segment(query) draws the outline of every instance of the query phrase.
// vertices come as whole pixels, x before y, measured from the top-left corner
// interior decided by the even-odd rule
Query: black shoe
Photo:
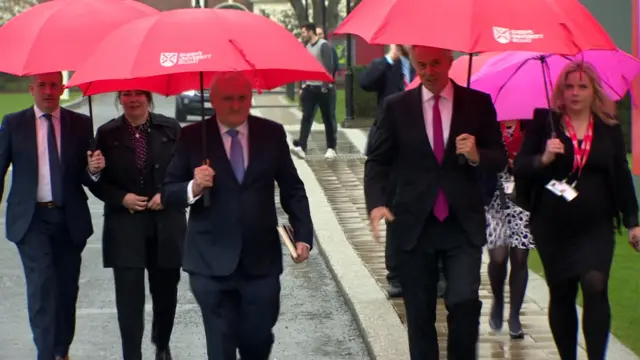
[[[498,332],[502,330],[503,323],[504,309],[504,304],[502,301],[498,301],[494,299],[492,304],[489,322],[490,327],[494,332]]]
[[[155,360],[173,360],[171,353],[170,348],[167,347],[167,348],[163,350],[158,350],[160,349],[156,348],[156,355]]]
[[[437,285],[437,294],[439,298],[444,298],[444,297],[446,290],[446,282],[444,279],[440,279]]]
[[[522,326],[519,319],[513,319],[512,321],[511,317],[508,322],[509,328],[510,338],[514,340],[517,340],[524,339],[525,335],[524,330],[523,332]]]
[[[402,288],[400,284],[396,282],[390,282],[389,285],[387,292],[389,297],[392,298],[397,298],[402,297]]]

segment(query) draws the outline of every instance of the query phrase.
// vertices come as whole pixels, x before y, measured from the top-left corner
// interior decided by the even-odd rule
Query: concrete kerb
[[[347,239],[324,193],[313,172],[304,160],[294,158],[294,162],[305,185],[307,191],[318,244],[316,246],[325,260],[354,315],[361,333],[368,348],[371,358],[375,360],[396,360],[409,358],[407,333],[396,312],[386,296]]]
[[[406,330],[398,315],[385,294],[362,261],[347,239],[321,186],[306,161],[293,157],[293,161],[306,188],[311,210],[317,242],[316,247],[326,262],[334,278],[352,311],[369,352],[370,357],[375,360],[396,360],[409,358],[408,341]],[[301,116],[300,111],[291,107],[292,114],[297,118]],[[285,130],[297,130],[299,126],[286,126]],[[284,104],[289,103],[281,96],[280,101]],[[288,143],[292,146],[292,140],[288,134]],[[260,114],[260,110],[253,110],[256,115]]]

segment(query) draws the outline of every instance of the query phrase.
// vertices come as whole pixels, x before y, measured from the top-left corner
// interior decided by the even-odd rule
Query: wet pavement
[[[295,266],[288,256],[287,250],[283,247],[285,271],[282,277],[281,315],[275,330],[276,340],[272,357],[279,360],[368,360],[369,357],[353,317],[330,272],[318,251],[313,251],[308,262]],[[83,264],[78,304],[77,327],[75,339],[71,349],[72,360],[120,359],[120,342],[114,302],[114,289],[111,271],[102,268],[100,237],[102,230],[102,203],[90,194],[90,203],[95,231],[83,254]],[[24,280],[22,268],[15,246],[4,239],[0,244],[0,359],[26,360],[35,358],[35,352],[27,319]],[[189,290],[187,277],[183,274],[179,294],[179,306],[171,344],[175,360],[195,360],[206,359],[204,333],[199,310]],[[96,126],[118,115],[113,95],[95,97],[93,106]],[[174,114],[174,99],[157,96],[154,111],[170,116]],[[150,341],[144,340],[145,359],[152,359],[153,350]],[[4,233],[5,203],[0,208],[0,231]],[[150,329],[150,299],[147,297],[146,328]],[[6,193],[10,187],[12,178],[8,175],[5,184]],[[279,213],[282,220],[286,220],[277,200]],[[80,111],[88,112],[84,106]]]

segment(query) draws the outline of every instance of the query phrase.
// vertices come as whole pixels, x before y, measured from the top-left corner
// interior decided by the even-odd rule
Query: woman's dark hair
[[[150,111],[152,111],[154,107],[154,103],[152,94],[150,91],[140,90],[132,90],[135,91],[140,92],[144,95],[148,102]],[[125,91],[118,91],[116,94],[115,102],[116,108],[118,108],[120,96]]]

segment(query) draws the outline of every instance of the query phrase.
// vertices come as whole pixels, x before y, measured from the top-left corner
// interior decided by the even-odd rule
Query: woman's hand
[[[545,151],[541,158],[542,164],[546,166],[552,162],[556,158],[557,154],[564,154],[565,149],[564,145],[560,140],[556,138],[552,138],[547,141]]]
[[[628,229],[629,240],[628,241],[629,243],[635,250],[640,252],[640,227],[636,227]]]

